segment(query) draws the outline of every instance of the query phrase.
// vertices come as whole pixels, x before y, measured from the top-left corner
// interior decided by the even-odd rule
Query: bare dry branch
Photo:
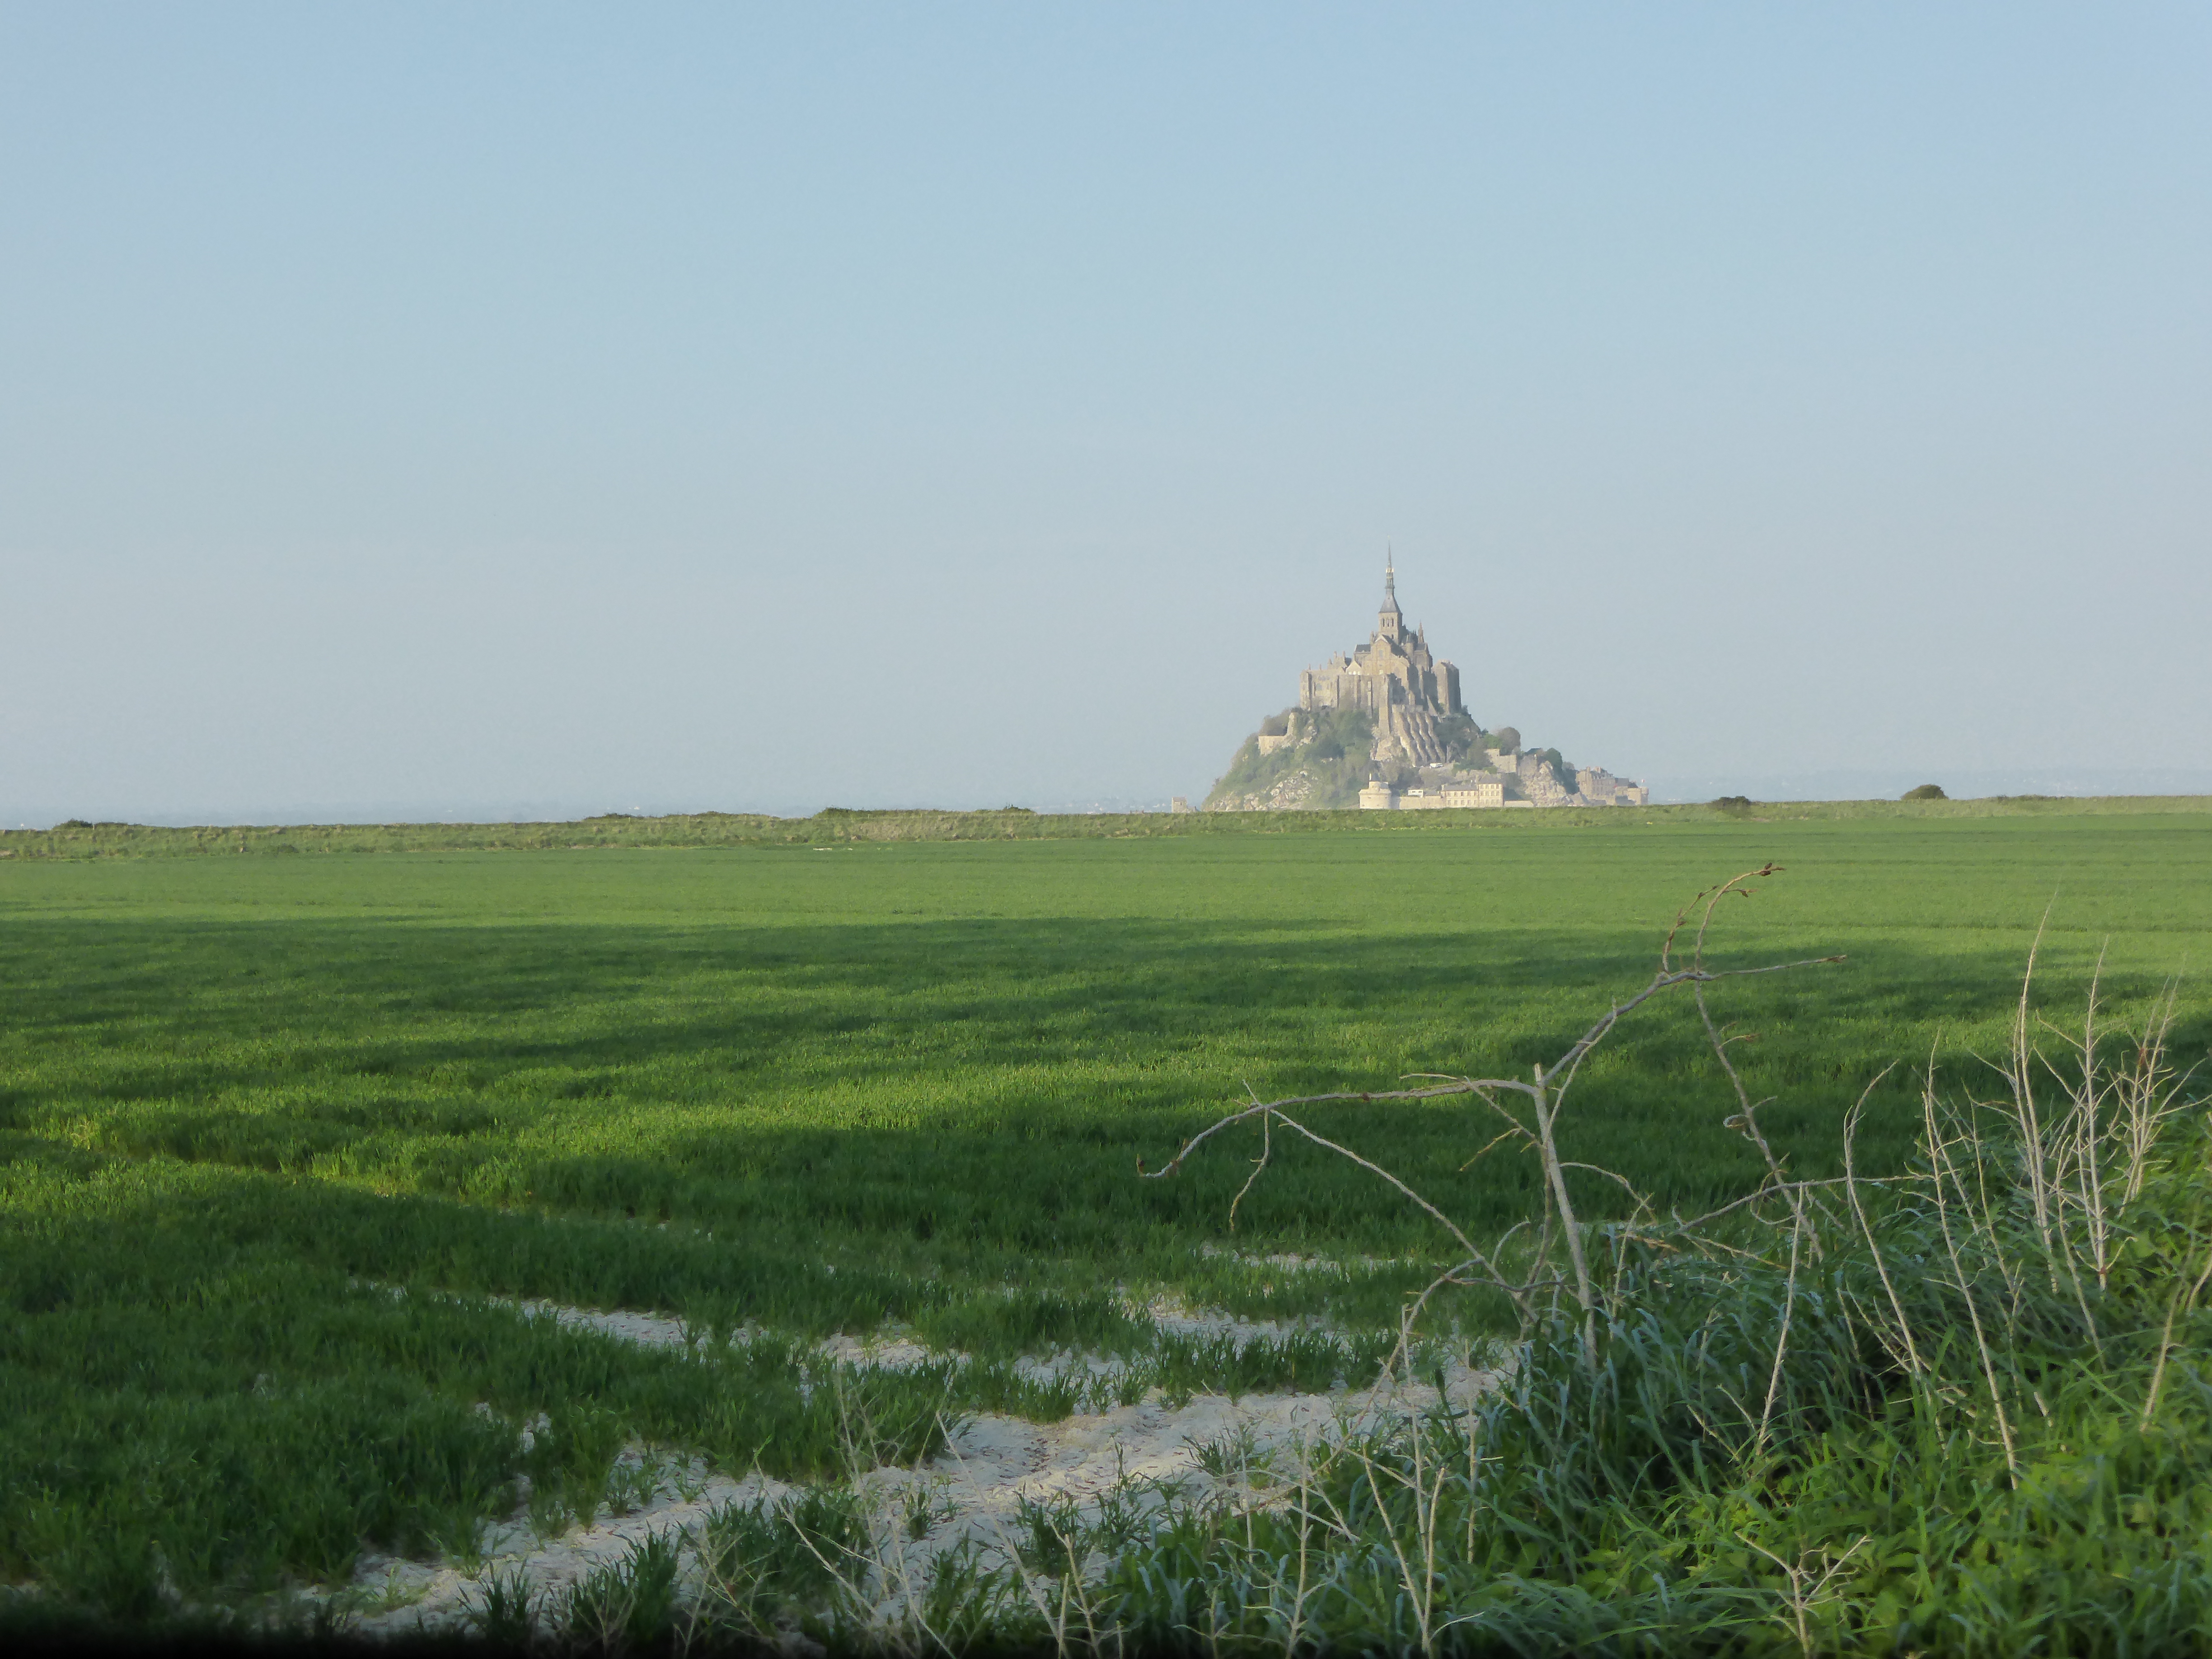
[[[1317,1104],[1427,1100],[1503,1089],[1533,1097],[1536,1091],[1531,1085],[1518,1079],[1457,1078],[1430,1088],[1392,1091],[1345,1091],[1261,1102],[1224,1116],[1186,1141],[1176,1155],[1158,1170],[1147,1170],[1139,1158],[1137,1174],[1146,1179],[1163,1179],[1177,1172],[1190,1153],[1217,1133],[1261,1115],[1285,1108]],[[1841,954],[1716,972],[1687,969],[1661,976],[1611,1011],[1548,1072],[1571,1069],[1613,1029],[1621,1017],[1658,994],[1680,984],[1714,982],[1723,979],[1762,975],[1844,962],[1847,957]]]
[[[1853,1158],[1856,1127],[1865,1104],[1875,1087],[1895,1068],[1893,1063],[1869,1082],[1845,1118],[1844,1134],[1844,1151],[1846,1187],[1850,1200],[1895,1316],[1912,1376],[1917,1379],[1925,1370],[1914,1343],[1910,1323],[1859,1196]]]
[[[2212,1280],[2212,1249],[2208,1249],[2205,1265],[2186,1292],[2185,1299],[2179,1291],[2170,1304],[2161,1333],[2157,1358],[2140,1421],[2142,1428],[2148,1430],[2154,1420],[2167,1364],[2173,1347],[2172,1334],[2177,1318],[2191,1310],[2209,1280]]]
[[[1231,1232],[1235,1231],[1237,1212],[1243,1200],[1267,1165],[1272,1154],[1272,1114],[1263,1113],[1261,1118],[1263,1145],[1261,1157],[1255,1161],[1253,1169],[1231,1205],[1229,1213],[1229,1226]],[[1256,1101],[1256,1091],[1252,1090],[1248,1081],[1246,1085],[1248,1093]]]
[[[1761,1152],[1768,1170],[1758,1192],[1689,1224],[1674,1218],[1671,1231],[1682,1235],[1746,1205],[1780,1197],[1791,1206],[1793,1262],[1801,1240],[1820,1250],[1812,1211],[1832,1216],[1814,1189],[1846,1182],[1791,1182],[1757,1125],[1754,1103],[1728,1051],[1733,1042],[1747,1040],[1716,1025],[1704,989],[1719,981],[1842,963],[1841,954],[1729,969],[1710,968],[1705,961],[1711,923],[1723,897],[1750,897],[1749,884],[1780,872],[1771,862],[1700,892],[1678,913],[1662,945],[1657,969],[1644,986],[1609,1007],[1551,1066],[1535,1066],[1528,1080],[1412,1072],[1400,1080],[1418,1085],[1384,1091],[1343,1091],[1262,1101],[1248,1085],[1249,1103],[1223,1115],[1187,1139],[1164,1167],[1151,1170],[1139,1159],[1139,1176],[1157,1181],[1174,1176],[1209,1139],[1257,1117],[1263,1134],[1261,1152],[1229,1207],[1232,1229],[1241,1204],[1272,1161],[1272,1131],[1275,1122],[1381,1178],[1445,1230],[1461,1251],[1460,1258],[1410,1303],[1392,1364],[1407,1354],[1412,1324],[1435,1294],[1447,1285],[1486,1285],[1506,1294],[1527,1322],[1537,1316],[1539,1296],[1571,1289],[1581,1310],[1584,1353],[1594,1356],[1600,1299],[1566,1174],[1571,1169],[1617,1182],[1634,1206],[1626,1231],[1614,1233],[1614,1274],[1620,1271],[1620,1251],[1630,1236],[1662,1248],[1654,1202],[1616,1172],[1562,1157],[1558,1140],[1559,1121],[1581,1064],[1636,1009],[1673,989],[1690,986],[1712,1047],[1738,1097],[1742,1127]],[[1503,1121],[1503,1127],[1462,1169],[1510,1140],[1536,1153],[1544,1170],[1540,1231],[1522,1278],[1510,1279],[1498,1261],[1504,1241],[1487,1255],[1441,1208],[1389,1170],[1287,1115],[1285,1108],[1448,1099],[1471,1095]],[[1694,914],[1697,930],[1686,960],[1677,959],[1677,941]],[[1510,1094],[1528,1101],[1531,1118],[1524,1120],[1499,1097]],[[1567,1275],[1554,1266],[1554,1249],[1564,1243]],[[1778,1382],[1770,1383],[1769,1413]]]

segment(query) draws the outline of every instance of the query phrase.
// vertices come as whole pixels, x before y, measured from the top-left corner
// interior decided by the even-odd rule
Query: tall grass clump
[[[1760,1188],[1720,1214],[1578,1225],[1560,1185],[1522,1246],[1478,1250],[1437,1211],[1468,1256],[1448,1279],[1510,1291],[1525,1319],[1507,1382],[1474,1407],[1310,1449],[1246,1503],[1185,1512],[1105,1576],[1116,1626],[1146,1645],[1213,1651],[2163,1653],[2212,1648],[2212,1385],[2203,1358],[2212,1335],[2212,1134],[2169,1048],[2176,1014],[2171,989],[2131,1032],[2106,1024],[2094,981],[2078,1026],[2064,1032],[2035,1015],[2032,957],[2007,1053],[1990,1065],[1987,1097],[1927,1069],[1918,1158],[1903,1176],[1871,1182],[1851,1170],[1837,1182],[1794,1182],[1775,1158]],[[1514,1128],[1558,1176],[1558,1103],[1540,1071]],[[1705,1006],[1702,927],[1688,975],[1723,1067],[1733,1038]],[[1737,1127],[1757,1139],[1759,1104],[1741,1096]]]

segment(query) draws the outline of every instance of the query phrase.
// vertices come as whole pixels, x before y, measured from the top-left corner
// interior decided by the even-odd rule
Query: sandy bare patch
[[[1283,1320],[1250,1320],[1215,1310],[1194,1309],[1172,1296],[1159,1295],[1146,1304],[1128,1304],[1128,1311],[1166,1334],[1203,1340],[1228,1338],[1241,1344],[1332,1329],[1317,1315]],[[710,1340],[710,1334],[677,1317],[623,1310],[601,1311],[539,1301],[497,1299],[533,1318],[550,1319],[565,1328],[589,1330],[643,1346],[685,1350]],[[858,1367],[906,1371],[936,1363],[967,1364],[972,1357],[963,1352],[936,1351],[910,1338],[896,1335],[862,1339],[839,1333],[814,1344],[815,1351],[826,1359]],[[1015,1362],[1016,1373],[1031,1381],[1054,1381],[1072,1374],[1106,1377],[1121,1368],[1113,1358],[1066,1350],[1045,1356],[1024,1356]],[[732,1342],[750,1342],[763,1334],[747,1326],[730,1334]]]
[[[707,1333],[696,1329],[678,1317],[620,1310],[610,1312],[572,1307],[544,1301],[489,1298],[518,1310],[532,1319],[549,1319],[564,1328],[588,1329],[643,1346],[687,1349],[707,1339]]]
[[[607,1311],[580,1308],[544,1301],[489,1298],[499,1304],[515,1308],[528,1318],[550,1320],[564,1328],[587,1330],[644,1346],[686,1351],[711,1343],[713,1333],[674,1316],[623,1310]],[[911,1340],[900,1337],[864,1340],[838,1334],[813,1345],[823,1358],[858,1367],[905,1370],[946,1358],[964,1359],[966,1355],[943,1356]],[[741,1345],[765,1334],[750,1325],[729,1333],[729,1340]]]
[[[1353,1271],[1370,1271],[1407,1264],[1398,1259],[1373,1257],[1362,1255],[1328,1256],[1288,1252],[1263,1254],[1240,1250],[1212,1242],[1201,1242],[1197,1253],[1204,1258],[1231,1260],[1247,1267],[1265,1267],[1292,1273],[1327,1273],[1347,1277]]]
[[[1205,1340],[1226,1337],[1243,1344],[1256,1340],[1277,1340],[1296,1334],[1328,1331],[1334,1328],[1316,1315],[1283,1320],[1249,1320],[1218,1310],[1194,1309],[1176,1297],[1162,1294],[1137,1312],[1164,1334]]]
[[[717,1507],[783,1495],[789,1488],[757,1474],[740,1480],[710,1474],[696,1461],[660,1486],[652,1500],[622,1516],[603,1510],[595,1521],[551,1539],[540,1538],[528,1521],[526,1503],[510,1521],[485,1528],[478,1540],[482,1565],[469,1573],[450,1565],[432,1565],[378,1555],[364,1557],[356,1571],[353,1588],[368,1606],[351,1628],[368,1636],[404,1636],[459,1627],[481,1598],[486,1580],[521,1569],[550,1609],[595,1569],[624,1560],[634,1546],[657,1534],[696,1531]],[[644,1463],[644,1449],[632,1446],[623,1457],[634,1468]]]
[[[881,1622],[903,1619],[939,1554],[972,1543],[988,1567],[1012,1559],[1028,1504],[1067,1506],[1085,1520],[1109,1501],[1155,1508],[1174,1494],[1199,1501],[1245,1484],[1246,1470],[1438,1403],[1461,1407],[1494,1384],[1498,1373],[1461,1364],[1446,1367],[1443,1389],[1390,1380],[1324,1393],[1194,1396],[1173,1407],[1157,1390],[1135,1404],[1043,1425],[997,1413],[975,1413],[951,1424],[946,1452],[921,1468],[878,1468],[855,1483],[876,1510],[875,1560],[854,1565],[854,1584]],[[793,1488],[760,1475],[732,1480],[694,1460],[664,1464],[653,1498],[626,1515],[607,1513],[555,1539],[537,1535],[520,1505],[514,1520],[484,1530],[475,1571],[376,1558],[363,1560],[354,1586],[371,1604],[356,1627],[371,1635],[452,1629],[464,1620],[489,1577],[523,1571],[550,1610],[582,1578],[655,1534],[697,1533],[719,1505],[783,1498]],[[690,1348],[704,1335],[667,1316],[576,1309],[540,1302],[517,1304],[534,1316],[653,1346]],[[1278,1338],[1318,1324],[1249,1321],[1162,1300],[1144,1311],[1163,1331],[1200,1337]],[[839,1336],[817,1346],[824,1355],[857,1366],[903,1369],[951,1358],[903,1337],[867,1343]],[[1092,1375],[1112,1376],[1117,1362],[1097,1356],[1066,1353],[1019,1361],[1024,1376],[1054,1379],[1078,1367]],[[624,1461],[638,1467],[650,1454],[632,1446]],[[1225,1447],[1234,1454],[1201,1458],[1205,1449]],[[918,1538],[909,1518],[924,1517]]]

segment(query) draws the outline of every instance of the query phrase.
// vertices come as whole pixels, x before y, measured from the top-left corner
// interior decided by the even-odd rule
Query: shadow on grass
[[[1336,925],[1075,920],[720,928],[33,921],[9,924],[0,1054],[0,1287],[12,1310],[0,1373],[21,1457],[8,1475],[18,1504],[0,1567],[76,1585],[100,1605],[137,1606],[166,1571],[234,1588],[335,1565],[363,1533],[420,1540],[499,1509],[526,1412],[556,1400],[793,1471],[831,1466],[840,1430],[795,1389],[785,1354],[705,1369],[446,1304],[430,1290],[677,1311],[708,1326],[861,1333],[891,1320],[977,1347],[1135,1341],[1114,1284],[1231,1286],[1253,1312],[1273,1287],[1199,1246],[1418,1260],[1346,1290],[1343,1308],[1380,1319],[1441,1242],[1373,1178],[1310,1147],[1286,1146],[1226,1228],[1258,1136],[1231,1141],[1170,1182],[1136,1179],[1241,1095],[1387,1087],[1412,1070],[1524,1074],[1649,974],[1654,942],[1642,933],[1517,928],[1372,935]],[[1719,1008],[1762,1036],[1744,1057],[1772,1136],[1806,1175],[1833,1173],[1842,1111],[1882,1065],[1995,1050],[2016,994],[2021,951],[2010,937],[1851,934],[1850,965],[1727,988]],[[1697,1206],[1745,1190],[1759,1171],[1686,1002],[1642,1014],[1586,1068],[1563,1129],[1572,1156],[1621,1170],[1664,1202]],[[1490,1133],[1481,1109],[1462,1103],[1313,1108],[1309,1121],[1407,1176],[1479,1232],[1529,1212],[1535,1170],[1504,1153],[1463,1168]],[[1905,1157],[1917,1111],[1902,1074],[1874,1098],[1861,1158],[1875,1173]],[[1769,928],[1727,941],[1732,963],[1821,954],[1838,941]],[[945,1385],[925,1376],[883,1413],[919,1435]],[[2047,957],[2055,1004],[2087,975],[2079,939]],[[546,1443],[599,1447],[605,1436],[580,1416]],[[313,1470],[299,1503],[267,1498],[288,1471]],[[2200,1007],[2179,1034],[2189,1056],[2212,1035]],[[1579,1199],[1599,1216],[1618,1198],[1593,1177]]]
[[[966,1255],[1124,1259],[1136,1235],[1213,1237],[1253,1148],[1200,1164],[1170,1184],[1133,1180],[1250,1086],[1266,1095],[1389,1086],[1414,1070],[1525,1076],[1650,972],[1653,941],[1639,934],[1494,930],[1370,938],[1332,925],[1057,920],[699,929],[604,927],[434,928],[385,922],[21,923],[10,927],[10,1085],[0,1104],[9,1126],[127,1157],[162,1156],[543,1212],[692,1224],[800,1260],[838,1241],[948,1263]],[[1927,944],[1885,936],[1845,965],[1724,988],[1717,1006],[1761,1040],[1740,1052],[1771,1133],[1806,1175],[1833,1174],[1842,1111],[1882,1065],[1996,1048],[2021,967],[2011,948],[1949,937]],[[1686,999],[1644,1011],[1586,1066],[1565,1128],[1577,1157],[1617,1170],[1664,1203],[1700,1205],[1735,1193],[1758,1172],[1751,1150],[1722,1124],[1734,1109]],[[1507,1157],[1460,1169],[1486,1134],[1481,1109],[1466,1104],[1314,1109],[1314,1127],[1352,1140],[1486,1228],[1525,1212],[1533,1172]],[[1424,1232],[1372,1179],[1311,1152],[1287,1155],[1240,1213],[1252,1237],[1387,1254],[1413,1247]],[[1877,1173],[1905,1156],[1917,1110],[1901,1073],[1871,1103],[1861,1155]],[[1724,952],[1735,963],[1816,953],[1829,941],[1767,933]],[[1617,1195],[1594,1184],[1586,1200],[1602,1215]],[[2201,1013],[2181,1046],[2204,1046]]]

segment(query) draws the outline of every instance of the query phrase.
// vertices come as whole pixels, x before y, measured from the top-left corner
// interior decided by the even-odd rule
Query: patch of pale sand
[[[540,1300],[518,1300],[507,1303],[532,1319],[549,1319],[566,1328],[589,1329],[643,1346],[687,1349],[708,1338],[707,1331],[696,1330],[678,1317],[622,1310],[610,1312],[573,1307]]]
[[[1045,1425],[994,1413],[976,1414],[954,1427],[946,1452],[923,1471],[878,1470],[868,1480],[884,1485],[928,1484],[968,1517],[1014,1512],[1023,1502],[1093,1499],[1124,1486],[1212,1479],[1204,1474],[1200,1449],[1228,1442],[1243,1442],[1255,1457],[1303,1445],[1316,1445],[1386,1419],[1433,1408],[1440,1397],[1434,1385],[1379,1382],[1364,1389],[1317,1394],[1194,1395],[1180,1406],[1170,1406],[1158,1390],[1135,1404]],[[1461,1366],[1446,1372],[1443,1400],[1458,1409],[1493,1384],[1496,1374]]]
[[[1164,1292],[1135,1311],[1164,1333],[1204,1340],[1231,1336],[1241,1344],[1255,1340],[1279,1340],[1292,1335],[1334,1329],[1319,1316],[1305,1316],[1286,1320],[1249,1320],[1217,1310],[1194,1309]]]
[[[1250,1320],[1213,1310],[1195,1309],[1164,1292],[1144,1304],[1127,1303],[1130,1312],[1165,1334],[1201,1340],[1229,1337],[1241,1343],[1331,1329],[1319,1315],[1283,1320]],[[563,1328],[592,1330],[641,1346],[683,1350],[710,1340],[710,1333],[674,1316],[623,1310],[602,1311],[536,1300],[506,1302],[531,1318],[549,1318]],[[861,1339],[839,1333],[814,1345],[824,1358],[856,1366],[907,1371],[937,1362],[966,1363],[969,1355],[933,1350],[911,1339],[899,1336]],[[1120,1365],[1109,1358],[1064,1352],[1044,1357],[1025,1356],[1016,1362],[1017,1373],[1031,1381],[1054,1381],[1074,1371],[1094,1376],[1111,1375]],[[731,1333],[733,1342],[754,1340],[762,1333],[750,1325]]]
[[[1073,1376],[1087,1382],[1117,1377],[1127,1370],[1127,1363],[1115,1356],[1062,1349],[1048,1354],[1020,1356],[1012,1362],[1012,1370],[1022,1381],[1052,1384]]]
[[[896,1528],[878,1528],[872,1613],[878,1626],[899,1626],[911,1616],[936,1557],[964,1543],[977,1547],[980,1568],[1019,1567],[1016,1549],[1028,1539],[1024,1506],[1072,1512],[1077,1525],[1093,1523],[1109,1502],[1122,1502],[1141,1513],[1160,1508],[1174,1492],[1187,1502],[1253,1501],[1255,1480],[1285,1480],[1316,1449],[1389,1419],[1431,1409],[1442,1399],[1456,1410],[1495,1384],[1497,1374],[1462,1367],[1446,1372],[1444,1390],[1382,1381],[1366,1389],[1323,1395],[1200,1395],[1171,1407],[1157,1391],[1136,1404],[1045,1425],[990,1413],[966,1419],[953,1430],[946,1452],[921,1470],[878,1469],[862,1479],[884,1510],[923,1502],[933,1520],[921,1540],[910,1540]],[[1224,1454],[1209,1460],[1200,1455],[1210,1447]]]
[[[1157,1393],[1133,1405],[1045,1425],[995,1413],[975,1414],[955,1425],[945,1452],[921,1468],[881,1468],[861,1477],[860,1489],[876,1501],[875,1560],[857,1565],[854,1575],[878,1625],[899,1625],[911,1613],[939,1554],[971,1542],[986,1570],[1010,1563],[1024,1533],[1024,1504],[1072,1508],[1079,1521],[1093,1521],[1107,1501],[1120,1498],[1142,1510],[1160,1507],[1170,1488],[1193,1501],[1249,1493],[1248,1477],[1232,1467],[1224,1479],[1205,1470],[1201,1449],[1228,1445],[1237,1465],[1289,1458],[1394,1416],[1430,1409],[1440,1398],[1434,1386],[1381,1383],[1330,1395],[1200,1395],[1171,1407]],[[546,1614],[595,1569],[623,1560],[646,1538],[677,1532],[697,1536],[716,1507],[787,1497],[793,1488],[757,1474],[741,1480],[708,1474],[695,1462],[681,1483],[663,1482],[654,1499],[626,1516],[606,1515],[550,1540],[532,1532],[525,1511],[481,1534],[477,1570],[367,1558],[356,1575],[356,1589],[387,1605],[359,1617],[353,1629],[370,1637],[411,1636],[462,1628],[490,1578],[522,1571]],[[1446,1375],[1445,1401],[1461,1407],[1493,1383],[1494,1374],[1460,1367]],[[902,1523],[908,1503],[924,1504],[932,1519],[922,1538],[911,1538]]]
[[[1267,1267],[1291,1273],[1326,1273],[1347,1275],[1354,1270],[1371,1270],[1404,1264],[1396,1259],[1374,1257],[1360,1255],[1340,1256],[1307,1255],[1294,1252],[1264,1254],[1248,1252],[1208,1241],[1198,1245],[1198,1255],[1206,1258],[1232,1260],[1246,1266]]]
[[[625,1560],[634,1547],[655,1535],[678,1532],[696,1534],[712,1511],[726,1504],[748,1504],[762,1498],[781,1498],[792,1489],[757,1474],[740,1480],[710,1474],[696,1460],[673,1477],[661,1480],[651,1500],[619,1516],[604,1510],[596,1520],[550,1540],[539,1536],[528,1520],[526,1502],[508,1521],[483,1529],[477,1543],[481,1564],[474,1571],[379,1555],[364,1556],[355,1574],[354,1589],[369,1605],[349,1628],[370,1637],[409,1637],[464,1628],[490,1580],[522,1571],[544,1615],[551,1613],[574,1586],[599,1567]],[[641,1449],[634,1446],[624,1453],[623,1462],[635,1468],[644,1462]]]
[[[1249,1492],[1247,1477],[1233,1471],[1225,1480],[1205,1471],[1200,1449],[1231,1445],[1238,1462],[1296,1461],[1309,1449],[1442,1403],[1459,1410],[1494,1385],[1501,1373],[1457,1364],[1446,1367],[1443,1389],[1383,1378],[1367,1387],[1316,1394],[1198,1395],[1171,1407],[1157,1389],[1135,1404],[1043,1425],[997,1413],[975,1413],[951,1425],[946,1452],[921,1468],[880,1468],[860,1477],[859,1489],[876,1500],[875,1559],[855,1574],[879,1624],[907,1619],[938,1555],[968,1541],[981,1549],[984,1566],[1012,1562],[1024,1504],[1073,1507],[1079,1520],[1091,1520],[1111,1498],[1156,1509],[1171,1487],[1194,1501]],[[381,1607],[360,1616],[355,1627],[367,1635],[404,1635],[459,1628],[491,1577],[522,1571],[549,1613],[575,1583],[649,1537],[678,1531],[696,1535],[715,1507],[784,1498],[793,1489],[757,1474],[741,1480],[709,1474],[698,1460],[663,1476],[651,1501],[621,1516],[606,1514],[556,1539],[540,1539],[529,1525],[526,1502],[512,1518],[480,1535],[477,1571],[367,1557],[356,1575],[355,1590]],[[651,1315],[601,1312],[533,1302],[526,1312],[653,1346],[689,1346],[683,1322]],[[1163,1328],[1195,1335],[1279,1336],[1314,1325],[1247,1321],[1163,1302],[1146,1310]],[[908,1368],[945,1358],[904,1338],[867,1344],[842,1336],[822,1345],[824,1352],[851,1363]],[[1116,1363],[1097,1356],[1064,1354],[1019,1362],[1027,1376],[1052,1378],[1077,1365],[1109,1375]],[[917,1540],[902,1523],[910,1504],[925,1508],[930,1524]],[[645,1453],[632,1446],[623,1462],[635,1468]]]
[[[536,1300],[520,1300],[507,1303],[531,1319],[549,1319],[565,1328],[586,1329],[641,1346],[685,1350],[711,1341],[711,1333],[677,1317],[624,1310],[602,1311]],[[946,1358],[915,1341],[901,1338],[862,1340],[839,1334],[816,1344],[817,1351],[827,1358],[851,1365],[906,1371]],[[763,1334],[749,1325],[732,1332],[730,1340],[739,1344],[753,1341]]]
[[[829,1359],[860,1367],[904,1371],[950,1359],[957,1363],[967,1359],[965,1354],[943,1354],[910,1339],[896,1337],[865,1340],[840,1334],[817,1343],[817,1351]]]

